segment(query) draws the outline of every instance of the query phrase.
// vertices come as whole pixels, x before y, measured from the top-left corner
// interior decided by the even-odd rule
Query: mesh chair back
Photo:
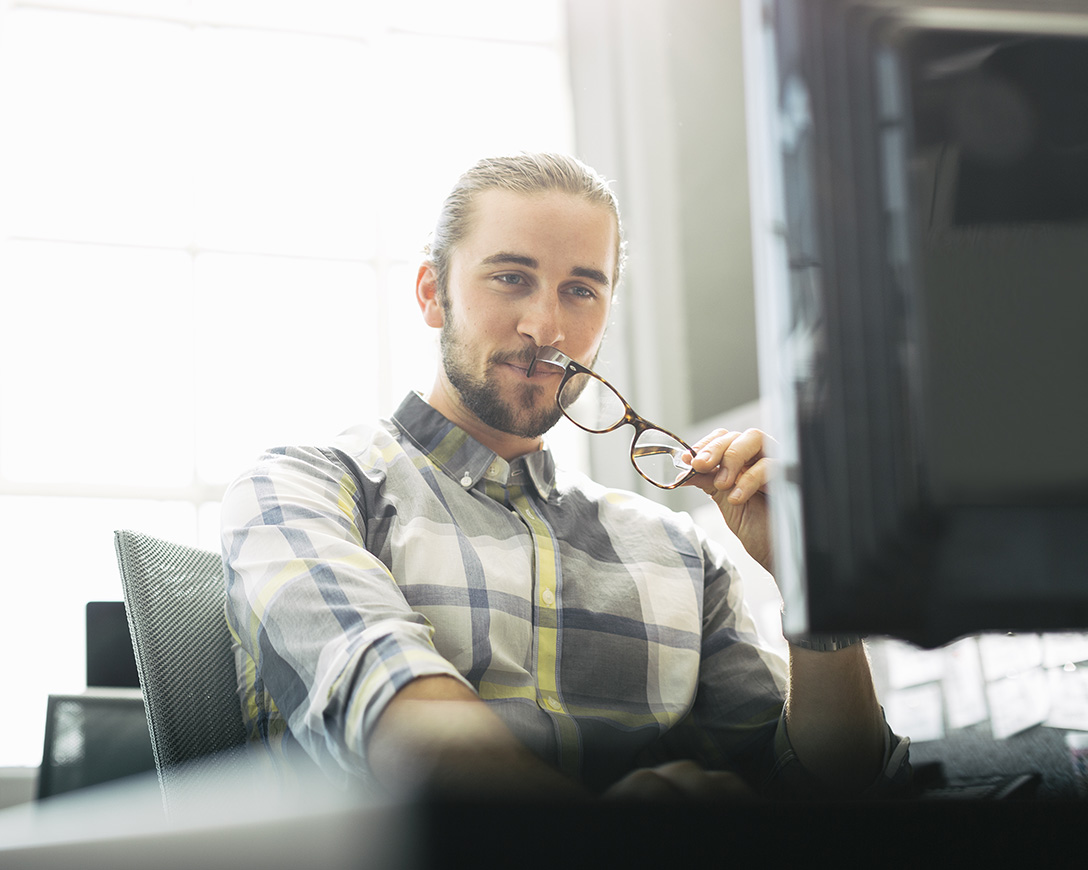
[[[230,635],[226,624],[224,574],[219,555],[125,530],[115,532],[115,544],[124,592],[124,597],[159,780],[166,809],[185,793],[217,779],[217,766],[231,765],[243,756],[245,742]],[[191,764],[198,759],[206,759],[199,765]]]

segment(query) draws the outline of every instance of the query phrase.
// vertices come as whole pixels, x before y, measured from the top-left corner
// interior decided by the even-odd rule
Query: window
[[[482,154],[535,149],[571,150],[572,136],[561,2],[282,0],[70,0],[57,3],[11,2],[0,7],[0,273],[3,313],[0,347],[0,529],[3,567],[0,642],[6,715],[0,765],[36,765],[40,759],[46,694],[83,688],[85,601],[121,598],[111,531],[125,527],[218,551],[218,500],[226,483],[273,443],[321,442],[353,423],[390,412],[409,388],[426,389],[433,373],[434,335],[422,324],[413,296],[415,267],[439,203],[456,175]]]

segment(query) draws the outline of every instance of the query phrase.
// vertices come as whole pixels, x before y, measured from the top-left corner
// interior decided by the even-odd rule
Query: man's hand
[[[657,767],[640,769],[632,772],[608,789],[602,797],[607,800],[643,801],[666,800],[753,800],[758,796],[737,774],[723,771],[706,771],[693,761],[685,760],[666,763]]]
[[[749,554],[767,570],[772,571],[772,553],[767,495],[767,484],[773,472],[773,461],[767,454],[774,442],[759,429],[750,429],[743,432],[718,429],[693,444],[694,455],[690,463],[697,474],[683,485],[696,486],[711,496],[721,511],[727,525],[740,540]]]

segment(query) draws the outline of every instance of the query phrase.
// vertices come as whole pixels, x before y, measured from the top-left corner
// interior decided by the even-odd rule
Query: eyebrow
[[[601,270],[585,267],[575,267],[572,271],[573,276],[584,278],[595,282],[605,287],[609,287],[611,283],[610,279]]]
[[[533,269],[539,268],[539,262],[534,258],[509,252],[500,252],[487,257],[482,261],[483,265],[513,264]],[[574,267],[571,271],[572,275],[595,282],[605,287],[609,287],[611,282],[607,275],[600,270],[588,267]]]

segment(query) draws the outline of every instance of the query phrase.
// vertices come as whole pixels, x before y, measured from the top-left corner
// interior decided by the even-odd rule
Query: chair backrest
[[[127,614],[161,790],[167,812],[173,802],[207,782],[216,780],[216,767],[237,763],[245,754],[245,734],[237,691],[237,681],[229,631],[226,623],[224,575],[220,555],[124,530],[115,532],[115,542]]]

